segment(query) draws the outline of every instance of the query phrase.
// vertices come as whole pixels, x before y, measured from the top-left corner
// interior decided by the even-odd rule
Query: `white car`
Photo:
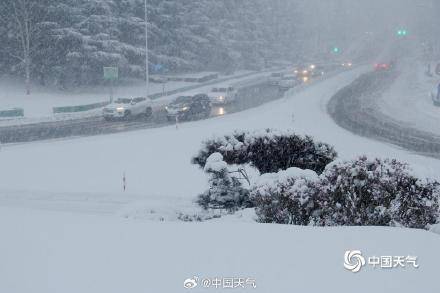
[[[103,116],[106,120],[121,119],[129,119],[129,118],[142,116],[146,117],[150,117],[153,111],[152,108],[152,103],[151,99],[143,97],[139,97],[135,98],[120,98],[116,100],[112,103],[103,108]]]
[[[293,88],[299,84],[298,78],[295,76],[285,76],[280,80],[279,85],[278,85],[281,90],[287,90]]]
[[[269,77],[268,82],[269,80],[269,84],[275,86],[279,85],[279,82],[283,79],[284,75],[283,73],[272,73]]]
[[[217,105],[222,105],[234,102],[236,100],[237,96],[237,90],[233,87],[217,87],[212,89],[212,90],[208,95],[210,100],[212,104]]]

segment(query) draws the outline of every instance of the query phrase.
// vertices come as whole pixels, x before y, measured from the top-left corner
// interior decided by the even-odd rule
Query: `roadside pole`
[[[146,79],[146,98],[150,97],[149,96],[149,59],[148,40],[148,13],[147,0],[144,0],[144,4],[145,24],[145,46],[146,54],[145,63],[146,69],[145,67]]]
[[[110,103],[112,103],[114,98],[114,82],[112,79],[110,82]]]
[[[123,179],[122,177],[123,185],[123,190],[125,193],[126,189],[126,175],[124,171],[123,174]]]

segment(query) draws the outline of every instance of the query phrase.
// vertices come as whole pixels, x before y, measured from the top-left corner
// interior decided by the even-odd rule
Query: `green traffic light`
[[[406,30],[398,30],[397,33],[398,36],[406,36],[408,33],[408,31]]]
[[[334,47],[333,50],[334,53],[339,53],[340,49],[338,47]]]

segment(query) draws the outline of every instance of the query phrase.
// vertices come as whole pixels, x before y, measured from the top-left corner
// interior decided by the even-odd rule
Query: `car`
[[[192,120],[206,118],[210,116],[211,112],[211,105],[210,98],[205,94],[199,94],[194,96],[181,96],[165,107],[166,112],[168,121],[188,120]]]
[[[284,75],[285,74],[281,73],[277,72],[279,73],[273,73],[270,75],[268,80],[270,85],[277,86],[279,85],[279,83],[282,79]]]
[[[166,83],[168,82],[168,78],[164,76],[150,76],[149,79],[150,82],[157,83],[162,83],[160,84]]]
[[[293,88],[299,84],[300,83],[297,77],[295,76],[284,76],[279,83],[279,86],[280,90],[287,90]]]
[[[390,69],[391,68],[391,64],[390,63],[386,63],[382,62],[383,63],[375,63],[374,68],[377,71],[385,71]]]
[[[306,67],[297,67],[294,71],[295,76],[299,79],[303,79],[305,77],[310,77],[311,74],[313,70]]]
[[[152,101],[148,98],[142,97],[137,97],[135,98],[119,98],[114,101],[110,104],[103,108],[103,115],[104,119],[109,121],[119,119],[125,119],[125,120],[136,117],[151,117],[153,113]]]
[[[217,105],[223,105],[234,102],[236,100],[238,93],[237,95],[237,90],[233,87],[214,87],[208,95],[212,104]]]
[[[352,62],[345,62],[341,63],[341,66],[345,68],[350,68],[354,65],[353,64]]]

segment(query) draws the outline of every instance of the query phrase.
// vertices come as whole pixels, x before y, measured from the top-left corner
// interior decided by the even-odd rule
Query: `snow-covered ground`
[[[360,137],[338,127],[326,113],[326,105],[333,94],[370,68],[364,67],[325,80],[298,93],[288,92],[285,98],[243,112],[201,121],[182,124],[177,129],[173,126],[102,136],[4,146],[0,152],[0,231],[2,239],[0,243],[0,292],[16,293],[88,292],[184,292],[182,280],[192,277],[247,277],[256,279],[257,288],[245,292],[375,292],[440,292],[440,284],[436,278],[437,265],[440,260],[440,237],[430,232],[392,228],[313,228],[247,223],[252,215],[246,214],[196,224],[168,221],[173,213],[197,211],[193,198],[208,187],[202,171],[190,164],[190,158],[197,152],[202,140],[214,134],[221,135],[237,129],[253,130],[267,128],[292,129],[301,134],[309,134],[320,140],[334,145],[342,160],[365,154],[371,156],[396,158],[409,162],[419,176],[439,179],[440,161],[409,153],[394,146]],[[366,255],[414,255],[419,257],[420,269],[373,269],[369,267],[356,275],[343,269],[343,253],[350,249],[360,249]],[[127,178],[127,193],[122,193],[122,178],[124,171]],[[135,221],[126,217],[152,219],[161,221]],[[193,292],[220,291],[214,289],[204,290],[198,287]],[[141,217],[132,217],[131,210]]]
[[[176,223],[138,222],[115,218],[70,215],[54,212],[28,211],[0,208],[0,229],[1,233],[0,250],[0,292],[15,293],[82,293],[161,292],[165,293],[184,292],[356,292],[362,293],[373,292],[440,292],[440,284],[437,278],[440,259],[440,237],[436,234],[415,230],[364,227],[350,228],[318,228],[242,223]],[[376,268],[366,266],[356,274],[343,269],[344,251],[357,248],[365,256],[417,256],[419,268],[415,269],[410,264],[405,268]],[[257,288],[237,289],[205,289],[200,282],[204,278],[254,278]],[[195,276],[199,278],[199,285],[193,290],[183,289],[184,280]]]

